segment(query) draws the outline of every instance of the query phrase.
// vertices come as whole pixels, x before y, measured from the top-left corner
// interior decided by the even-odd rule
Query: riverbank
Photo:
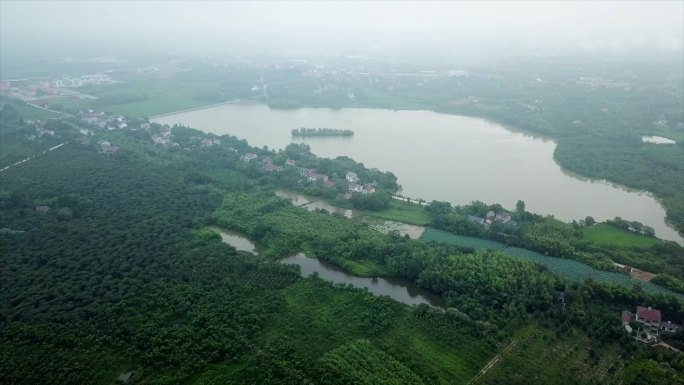
[[[413,239],[419,239],[426,242],[435,241],[473,249],[477,251],[490,250],[501,252],[513,258],[529,261],[547,268],[552,272],[573,282],[582,282],[587,279],[627,286],[639,284],[647,291],[654,293],[674,295],[683,300],[684,296],[660,286],[629,275],[612,271],[600,270],[573,259],[559,258],[542,254],[534,251],[516,247],[511,247],[502,243],[486,239],[460,235],[456,235],[429,227],[430,218],[418,201],[411,203],[398,201],[392,202],[395,207],[381,212],[365,212],[357,214],[354,219],[367,224],[374,230],[387,234],[392,231],[397,231],[401,236],[406,235]],[[342,269],[351,274],[361,277],[372,277],[387,276],[387,271],[375,262],[370,260],[356,260],[342,259],[337,262]],[[285,197],[295,202],[303,200],[310,200],[311,198],[292,192],[285,194],[280,190],[278,196]],[[328,211],[333,213],[336,208],[320,198],[317,202],[333,209]],[[418,226],[415,219],[418,215],[421,219]],[[401,218],[408,218],[408,221],[402,221]],[[606,227],[597,225],[601,228]]]

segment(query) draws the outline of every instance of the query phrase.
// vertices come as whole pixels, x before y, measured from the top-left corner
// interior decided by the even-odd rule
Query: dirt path
[[[468,385],[472,384],[476,382],[483,376],[498,363],[503,359],[503,355],[512,349],[518,343],[518,339],[514,339],[511,343],[498,354],[484,366],[476,376],[468,382]]]

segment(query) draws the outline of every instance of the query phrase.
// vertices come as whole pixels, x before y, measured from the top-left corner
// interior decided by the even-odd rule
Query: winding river
[[[528,211],[552,215],[561,220],[569,221],[591,216],[600,221],[618,216],[652,226],[658,237],[684,244],[684,238],[666,224],[664,209],[650,193],[635,190],[604,181],[581,178],[565,171],[553,160],[554,141],[504,127],[482,119],[417,110],[413,111],[352,108],[335,109],[323,108],[305,108],[285,110],[272,109],[262,104],[236,104],[220,105],[152,118],[154,122],[165,124],[179,123],[219,135],[230,134],[245,139],[254,146],[280,149],[295,141],[309,144],[313,152],[324,157],[348,156],[369,166],[391,171],[397,176],[404,196],[464,204],[477,200],[492,203],[499,203],[508,208],[514,208],[517,200],[524,200]],[[291,138],[291,129],[302,127],[327,127],[354,130],[354,137],[329,137]]]
[[[293,256],[281,259],[281,263],[294,264],[300,266],[302,276],[306,277],[316,272],[323,279],[336,283],[351,284],[358,288],[366,288],[371,293],[378,295],[384,295],[403,303],[410,305],[427,304],[443,308],[446,306],[444,301],[440,296],[425,289],[418,287],[409,281],[397,278],[364,278],[355,276],[347,273],[337,266],[331,263],[318,259],[306,257],[303,253],[299,253]]]

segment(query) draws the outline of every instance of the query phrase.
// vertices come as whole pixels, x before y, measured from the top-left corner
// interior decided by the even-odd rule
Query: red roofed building
[[[659,328],[661,321],[661,311],[657,309],[653,309],[652,307],[646,307],[638,306],[637,309],[635,319],[638,322],[643,323],[645,327],[650,327],[657,330]]]
[[[623,325],[624,324],[629,324],[633,319],[632,314],[630,311],[626,310],[624,312],[623,310],[621,317]]]

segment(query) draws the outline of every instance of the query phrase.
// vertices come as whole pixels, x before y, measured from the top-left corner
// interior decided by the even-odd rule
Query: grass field
[[[53,118],[59,116],[59,114],[54,113],[26,104],[16,104],[15,107],[18,113],[23,117],[30,119],[46,119]]]
[[[200,97],[207,87],[195,86],[189,86],[185,87],[165,80],[144,78],[105,86],[90,86],[79,89],[84,93],[98,97],[95,99],[74,100],[55,103],[62,108],[71,110],[82,109],[91,109],[133,117],[145,117],[208,105],[213,103]]]
[[[593,243],[627,248],[631,247],[648,248],[662,243],[662,241],[654,237],[650,237],[638,234],[622,229],[616,227],[612,225],[604,223],[600,223],[583,229],[585,239]]]
[[[369,214],[366,216],[372,218],[379,218],[423,226],[430,224],[430,216],[425,211],[422,206],[415,204],[393,200],[390,204],[390,208],[386,210]]]

